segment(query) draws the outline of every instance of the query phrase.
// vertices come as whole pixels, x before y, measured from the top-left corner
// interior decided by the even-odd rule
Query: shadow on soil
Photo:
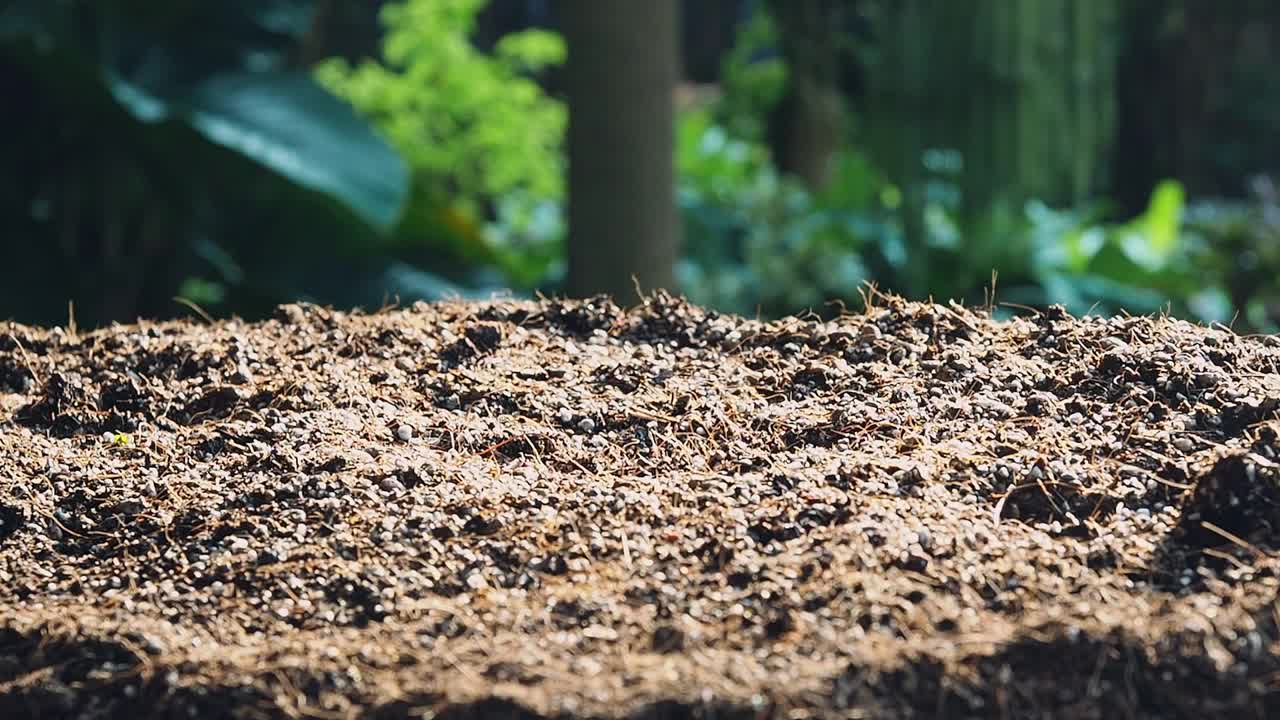
[[[1049,626],[1032,629],[988,656],[972,656],[949,670],[935,659],[921,656],[889,672],[851,666],[829,682],[827,695],[812,698],[811,712],[866,713],[876,717],[1065,717],[1130,718],[1185,717],[1276,717],[1280,712],[1280,694],[1269,679],[1280,673],[1280,661],[1270,649],[1279,638],[1273,601],[1254,615],[1255,632],[1242,638],[1240,647],[1226,649],[1236,661],[1224,665],[1221,654],[1215,655],[1204,634],[1176,633],[1155,647],[1120,632],[1094,637],[1065,627]],[[61,643],[38,631],[25,635],[7,629],[0,634],[0,718],[187,718],[286,717],[278,676],[264,675],[245,685],[172,686],[163,671],[145,673],[146,660],[124,644],[101,641]],[[425,696],[384,704],[364,717],[382,720],[435,717],[450,720],[542,720],[546,718],[510,700],[495,698],[441,708],[437,697]],[[634,720],[784,717],[787,713],[768,703],[756,706],[666,701],[644,706],[624,717]],[[323,682],[318,678],[292,677],[294,692],[317,695]]]

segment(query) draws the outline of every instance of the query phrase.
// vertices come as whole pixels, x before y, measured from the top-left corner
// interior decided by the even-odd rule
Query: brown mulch
[[[983,311],[876,296],[870,310],[831,321],[794,318],[768,323],[715,314],[661,295],[626,313],[601,300],[433,304],[366,315],[286,305],[268,322],[144,323],[79,334],[0,323],[0,718],[812,717],[1263,717],[1280,715],[1280,465],[1280,342],[1163,318],[1074,319],[1058,309],[998,322]]]

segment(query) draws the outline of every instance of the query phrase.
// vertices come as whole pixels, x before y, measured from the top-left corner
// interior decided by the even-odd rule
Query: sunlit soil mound
[[[0,324],[0,718],[804,717],[1280,717],[1277,556],[1280,552],[1280,342],[1162,318],[1076,319],[1059,310],[1000,322],[979,311],[881,298],[869,311],[828,322],[798,318],[766,323],[718,315],[661,295],[628,312],[602,301],[421,304],[368,316],[290,305],[265,322],[135,324],[79,334]]]

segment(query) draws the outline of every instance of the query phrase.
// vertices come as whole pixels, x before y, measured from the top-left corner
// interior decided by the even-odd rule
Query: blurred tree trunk
[[[673,289],[679,230],[674,184],[674,92],[677,79],[677,9],[675,0],[563,0],[560,14],[569,55],[565,71],[569,110],[568,146],[569,164],[569,258],[566,291],[575,297],[607,292],[624,305],[637,300],[636,284],[646,293],[659,288]]]
[[[981,212],[1000,202],[1018,209],[1026,198],[1039,198],[1051,203],[1077,203],[1093,195],[1106,175],[1105,163],[1114,135],[1118,11],[1114,0],[975,0],[959,3],[918,0],[883,3],[880,32],[882,53],[873,72],[868,121],[877,147],[885,151],[884,163],[903,188],[918,186],[925,173],[924,154],[927,149],[957,150],[962,162],[957,175],[966,211]]]
[[[830,181],[834,158],[842,143],[846,126],[845,101],[839,84],[844,51],[846,16],[851,4],[843,0],[770,0],[768,7],[777,25],[782,52],[788,68],[787,91],[772,113],[769,124],[770,144],[775,163],[781,171],[796,176],[812,189],[822,189]]]

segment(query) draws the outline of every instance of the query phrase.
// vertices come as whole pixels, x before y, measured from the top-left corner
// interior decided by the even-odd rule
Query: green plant
[[[1199,274],[1216,279],[1216,283],[1193,296],[1191,305],[1198,315],[1222,321],[1235,320],[1241,329],[1274,332],[1280,327],[1280,194],[1270,176],[1256,176],[1249,181],[1249,198],[1235,201],[1200,201],[1187,208],[1184,228],[1200,250],[1195,261]]]
[[[1036,200],[1027,203],[1018,233],[1022,250],[1016,270],[1026,282],[1022,285],[1005,285],[1000,296],[1009,301],[1032,304],[1061,303],[1074,313],[1126,311],[1136,313],[1156,312],[1194,291],[1195,279],[1188,261],[1190,247],[1180,228],[1185,204],[1181,185],[1168,180],[1155,188],[1147,211],[1128,222],[1106,223],[1103,207],[1057,211]]]
[[[721,81],[722,95],[714,110],[716,121],[734,136],[752,142],[764,142],[766,135],[766,118],[785,94],[788,75],[786,63],[778,50],[779,39],[776,27],[767,7],[762,6],[739,28],[734,44],[721,63]]]
[[[397,224],[407,191],[407,173],[398,156],[344,103],[286,64],[289,49],[308,27],[312,3],[302,0],[141,3],[130,0],[13,0],[0,7],[0,83],[12,113],[0,175],[0,208],[9,222],[5,248],[11,260],[0,284],[0,306],[31,320],[66,320],[67,299],[75,299],[81,323],[173,313],[172,295],[185,291],[226,311],[256,311],[280,300],[312,294],[339,302],[308,280],[314,258],[366,254],[379,233]]]
[[[764,145],[735,137],[705,110],[683,113],[677,131],[677,161],[681,207],[685,222],[685,255],[678,269],[682,289],[698,302],[731,311],[772,315],[821,307],[830,299],[852,299],[872,274],[865,261],[877,244],[897,232],[884,208],[884,180],[863,155],[850,148],[840,155],[831,187],[816,196],[796,180],[778,174]]]
[[[1253,203],[1187,203],[1181,185],[1171,180],[1157,185],[1143,214],[1124,221],[1108,220],[1107,204],[1057,210],[1035,200],[1020,208],[997,204],[971,217],[965,214],[956,175],[963,161],[946,149],[930,150],[921,161],[927,171],[918,223],[924,241],[914,245],[904,242],[908,208],[898,201],[902,194],[856,148],[843,149],[830,187],[816,194],[776,171],[763,144],[735,137],[705,109],[682,114],[677,134],[681,208],[685,217],[686,251],[678,272],[684,290],[698,302],[737,312],[771,315],[821,309],[831,299],[855,305],[864,282],[920,297],[955,298],[976,303],[989,298],[994,272],[997,299],[1017,305],[1065,304],[1073,313],[1168,312],[1207,322],[1229,320],[1239,310],[1243,327],[1273,327],[1278,313],[1280,254],[1280,204],[1270,183],[1257,181]]]
[[[301,75],[280,65],[282,49],[307,28],[311,4],[300,0],[238,1],[212,4],[188,0],[156,6],[122,0],[49,2],[21,0],[7,3],[0,14],[0,41],[8,58],[23,65],[48,92],[106,93],[133,120],[150,127],[170,120],[190,128],[209,141],[235,151],[298,184],[339,199],[372,224],[385,228],[395,222],[404,199],[404,171],[399,161],[346,107]]]
[[[563,62],[566,48],[557,34],[530,29],[503,37],[489,55],[470,42],[476,17],[486,0],[407,0],[386,6],[381,16],[386,29],[381,59],[352,66],[339,58],[321,63],[315,73],[321,83],[349,101],[383,130],[408,161],[413,175],[413,214],[396,232],[405,245],[421,247],[442,237],[452,238],[449,250],[468,262],[497,262],[518,284],[531,285],[544,278],[558,253],[563,224],[557,213],[563,194],[563,139],[567,117],[563,105],[545,93],[535,80],[536,74]],[[435,232],[442,224],[453,229],[452,234]]]

